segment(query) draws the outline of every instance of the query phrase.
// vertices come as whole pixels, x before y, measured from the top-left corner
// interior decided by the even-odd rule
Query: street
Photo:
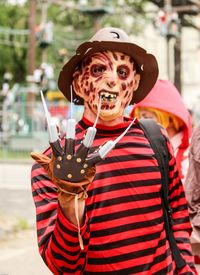
[[[31,163],[21,164],[8,163],[10,164],[0,163],[0,248],[0,275],[50,275],[52,274],[43,262],[38,252],[36,235],[35,224],[35,210],[32,198],[30,184],[30,175]]]
[[[19,164],[12,164],[0,163],[0,248],[0,275],[50,275],[52,274],[45,265],[39,255],[37,245],[35,225],[35,210],[32,198],[30,186],[30,175],[31,163]],[[196,266],[200,275],[200,265]]]
[[[37,250],[37,245],[35,230],[25,230],[17,234],[14,234],[4,241],[0,241],[0,275],[41,275],[39,274],[46,275],[50,275],[52,274],[45,265],[42,260]]]

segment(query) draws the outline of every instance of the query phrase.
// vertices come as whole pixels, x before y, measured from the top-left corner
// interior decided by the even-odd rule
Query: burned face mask
[[[73,87],[77,94],[84,99],[86,110],[97,115],[98,104],[101,96],[101,100],[100,119],[107,121],[115,119],[123,115],[125,109],[132,99],[133,93],[137,88],[139,83],[140,77],[136,72],[135,64],[132,58],[122,53],[118,52],[105,51],[96,53],[86,58],[83,62],[79,70],[74,73]]]

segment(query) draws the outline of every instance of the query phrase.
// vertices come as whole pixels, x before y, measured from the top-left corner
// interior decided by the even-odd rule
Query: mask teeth
[[[93,127],[96,128],[96,125],[98,121],[100,112],[102,99],[100,95],[100,97],[98,105],[98,110],[96,119],[94,123]]]

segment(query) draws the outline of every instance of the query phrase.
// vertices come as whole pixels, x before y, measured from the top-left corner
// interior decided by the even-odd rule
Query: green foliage
[[[47,9],[46,21],[52,21],[54,24],[53,35],[53,42],[44,49],[41,49],[37,43],[36,52],[36,64],[38,68],[41,63],[42,50],[46,52],[46,63],[54,64],[55,74],[55,78],[57,78],[58,73],[63,64],[74,52],[76,47],[83,41],[87,40],[94,31],[95,25],[121,27],[127,31],[127,33],[136,35],[141,32],[145,27],[147,18],[145,10],[147,0],[101,0],[101,6],[97,6],[97,1],[93,0],[88,0],[86,5],[79,6],[81,1],[77,0],[73,0],[74,6],[71,8],[58,5],[55,0]],[[13,82],[20,82],[24,81],[27,73],[27,48],[20,47],[15,44],[14,46],[2,45],[0,38],[0,54],[1,58],[0,67],[0,82],[2,82],[2,78],[5,72],[8,71],[12,72],[14,77]],[[28,29],[28,23],[30,4],[31,1],[27,1],[23,6],[8,4],[8,1],[0,0],[0,27],[6,27],[10,29]],[[41,24],[42,8],[42,1],[36,1],[37,5],[37,25]],[[66,54],[60,54],[61,49],[66,49]]]
[[[0,82],[2,83],[4,72],[8,71],[12,73],[14,77],[13,81],[23,81],[25,77],[26,71],[26,62],[25,62],[27,54],[27,49],[19,47],[16,43],[14,47],[8,43],[6,45],[5,41],[7,40],[12,42],[15,38],[14,34],[10,33],[9,30],[20,29],[27,29],[27,23],[28,13],[27,9],[23,9],[17,5],[10,5],[6,1],[0,0],[0,26],[8,29],[9,40],[5,35],[1,34],[0,41],[1,39],[0,50],[1,61],[0,64]]]

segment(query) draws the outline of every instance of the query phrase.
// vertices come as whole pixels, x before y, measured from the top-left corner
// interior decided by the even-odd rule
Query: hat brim
[[[100,41],[94,41],[92,42],[86,42],[80,45],[77,49],[76,53],[64,66],[61,71],[59,75],[58,82],[58,86],[60,90],[69,101],[71,101],[71,91],[70,87],[73,80],[73,75],[78,66],[84,58],[96,52],[108,51],[108,50],[121,52],[133,58],[136,63],[137,71],[140,75],[140,82],[137,90],[133,94],[132,100],[130,104],[138,103],[148,94],[153,87],[157,79],[158,75],[158,65],[156,59],[152,54],[148,54],[144,49],[132,43],[122,42]],[[83,99],[81,98],[73,91],[73,100],[75,104],[79,105],[83,105],[84,103]]]

